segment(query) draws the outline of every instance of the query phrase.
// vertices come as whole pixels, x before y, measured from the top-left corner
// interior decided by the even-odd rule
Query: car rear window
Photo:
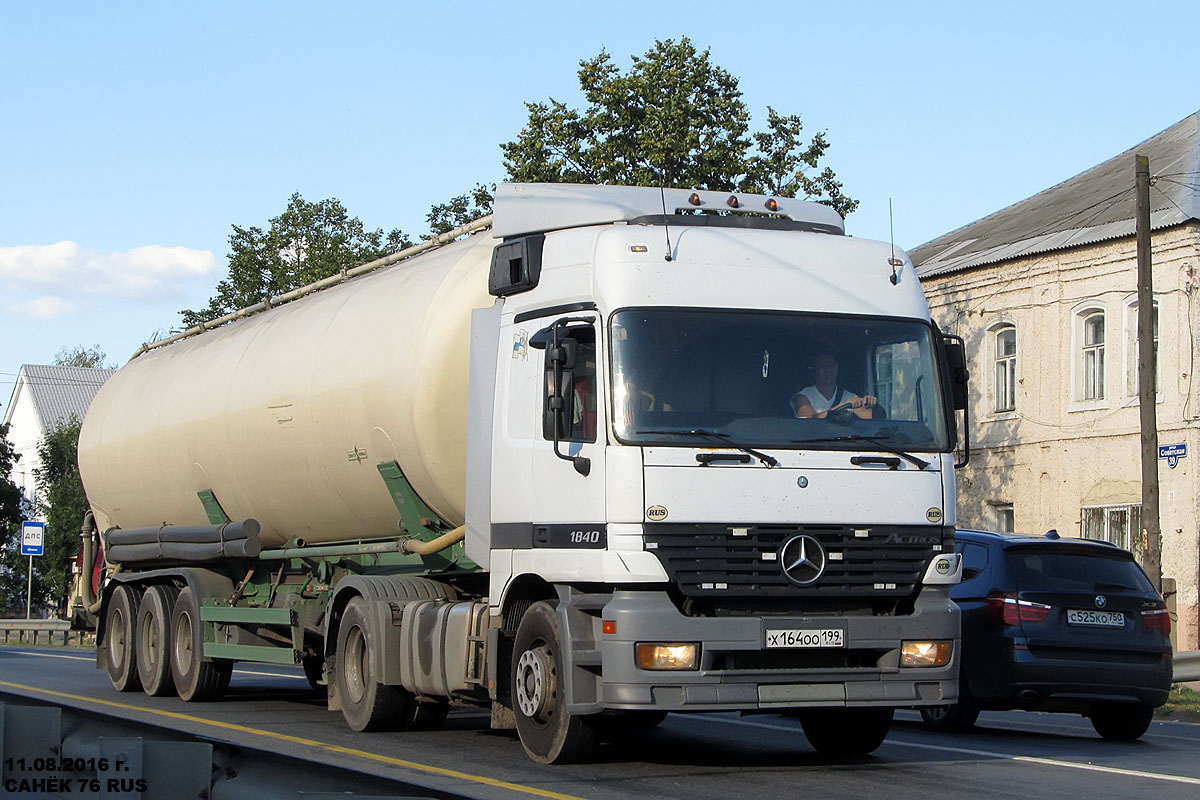
[[[1135,563],[1117,553],[1108,554],[1098,550],[1094,552],[1082,552],[1082,548],[1076,548],[1074,552],[1042,548],[1008,548],[1005,555],[1007,563],[1021,591],[1095,591],[1101,589],[1116,591],[1122,588],[1144,592],[1153,591],[1152,585]]]

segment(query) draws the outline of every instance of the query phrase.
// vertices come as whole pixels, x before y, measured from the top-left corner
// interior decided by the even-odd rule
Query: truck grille
[[[681,593],[687,597],[718,599],[753,598],[761,601],[772,598],[898,598],[912,595],[933,555],[952,550],[953,529],[930,526],[848,526],[649,523],[644,525],[645,548],[656,555]],[[824,573],[809,585],[797,585],[783,573],[779,553],[786,542],[805,533],[819,542],[826,554]]]

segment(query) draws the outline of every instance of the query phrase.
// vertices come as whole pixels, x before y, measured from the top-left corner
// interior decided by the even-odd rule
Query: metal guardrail
[[[1195,681],[1200,681],[1200,651],[1175,652],[1173,659],[1173,682],[1177,683]]]
[[[0,619],[0,631],[14,630],[19,631],[65,631],[71,628],[70,620],[56,619]]]

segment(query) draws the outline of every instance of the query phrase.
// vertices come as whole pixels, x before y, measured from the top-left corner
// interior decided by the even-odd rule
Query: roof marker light
[[[765,203],[766,209],[771,212],[779,212],[779,204],[775,198],[768,198]]]
[[[701,206],[701,199],[698,193],[694,192],[688,197],[688,203],[694,206]]]
[[[739,208],[739,202],[736,196],[731,195],[726,202],[729,207],[734,209]]]

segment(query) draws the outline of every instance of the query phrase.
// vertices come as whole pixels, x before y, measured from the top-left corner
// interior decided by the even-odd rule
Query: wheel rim
[[[119,669],[124,666],[127,646],[125,617],[123,611],[119,608],[114,608],[110,623],[108,643],[109,662]]]
[[[515,692],[517,705],[522,714],[531,719],[539,720],[545,715],[555,691],[554,680],[554,663],[552,654],[546,645],[527,649],[519,658],[516,670]]]
[[[138,639],[145,644],[145,654],[147,665],[157,664],[159,660],[158,655],[160,648],[157,620],[154,614],[150,612],[143,616],[139,630]]]
[[[174,639],[174,649],[177,663],[183,672],[189,671],[193,660],[193,644],[192,623],[190,614],[184,610],[177,619],[176,629]]]
[[[366,692],[367,658],[366,639],[362,629],[356,626],[349,630],[346,640],[343,669],[346,690],[352,702],[360,703]]]

